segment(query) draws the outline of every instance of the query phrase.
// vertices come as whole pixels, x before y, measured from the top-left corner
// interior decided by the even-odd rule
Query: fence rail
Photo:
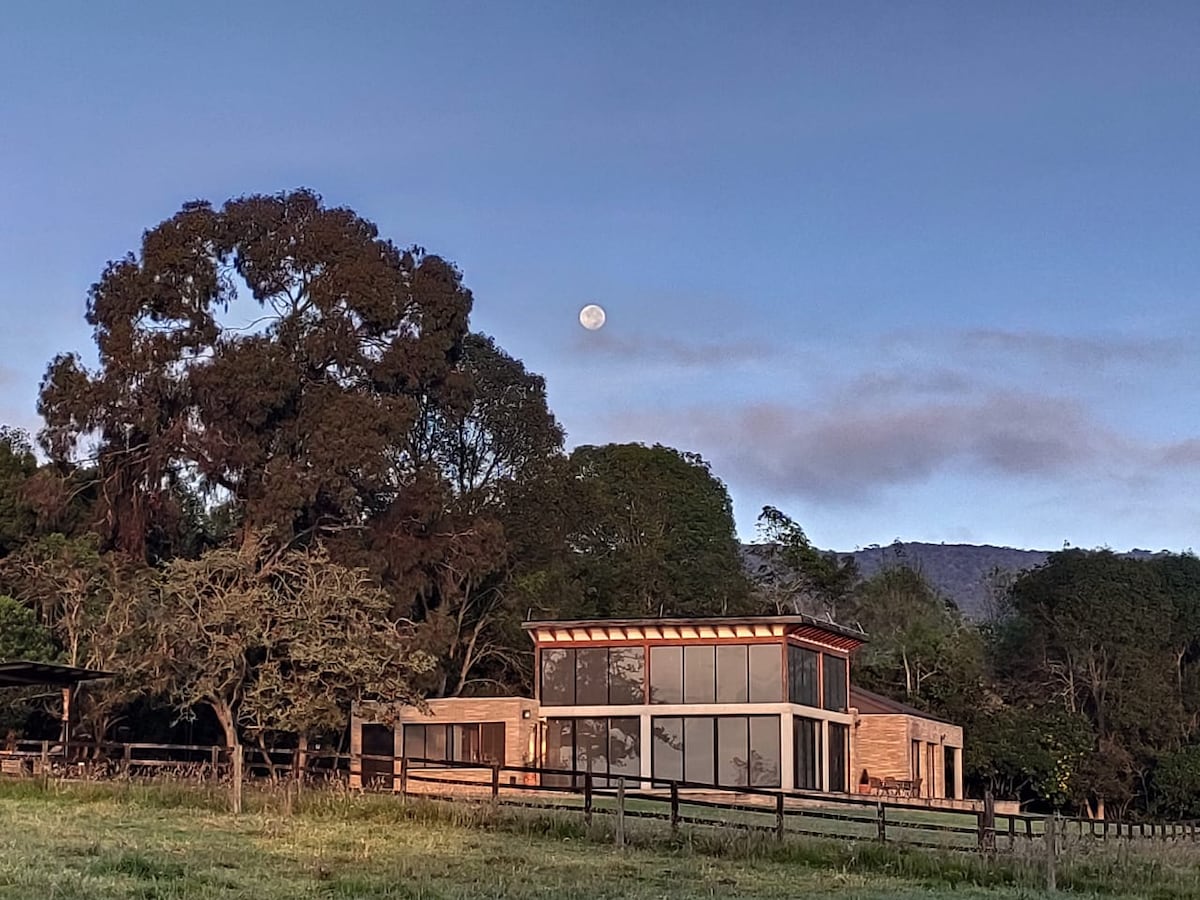
[[[321,748],[284,749],[133,742],[76,742],[67,746],[45,741],[18,741],[0,749],[0,775],[63,780],[124,777],[171,778],[187,777],[230,784],[232,809],[240,811],[243,783],[250,780],[297,781],[358,779],[363,789],[430,798],[574,812],[590,823],[595,815],[666,822],[674,833],[682,826],[736,828],[775,835],[780,841],[789,835],[875,841],[994,854],[1040,844],[1052,856],[1062,841],[1164,841],[1200,843],[1198,822],[1126,822],[997,813],[989,796],[978,811],[940,809],[878,797],[833,796],[809,791],[784,791],[748,786],[731,787],[680,780],[646,779],[636,775],[599,775],[588,771],[342,752]]]

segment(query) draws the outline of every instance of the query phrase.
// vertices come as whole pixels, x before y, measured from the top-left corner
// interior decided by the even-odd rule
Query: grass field
[[[39,787],[27,783],[0,785],[0,897],[4,900],[68,900],[253,898],[260,900],[319,898],[547,898],[839,897],[844,898],[973,897],[1008,898],[1041,896],[1031,871],[1010,860],[989,867],[969,854],[940,855],[860,843],[790,840],[784,844],[712,829],[670,840],[659,823],[629,823],[630,848],[614,848],[608,818],[585,830],[578,816],[334,794],[307,794],[288,815],[278,795],[248,794],[247,813],[235,818],[224,811],[224,797],[191,787],[94,786]],[[1065,863],[1058,883],[1083,895],[1200,898],[1200,860],[1163,857],[1130,859],[1115,856]]]

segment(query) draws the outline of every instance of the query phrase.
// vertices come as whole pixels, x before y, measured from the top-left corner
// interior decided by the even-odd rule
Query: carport
[[[81,683],[113,678],[115,674],[99,670],[49,663],[19,660],[0,662],[0,688],[38,687],[42,686],[61,688],[63,707],[62,711],[60,741],[65,749],[69,743],[70,737],[72,699],[75,691]]]

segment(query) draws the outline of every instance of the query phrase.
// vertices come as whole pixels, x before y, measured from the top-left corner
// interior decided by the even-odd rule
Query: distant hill
[[[985,618],[989,607],[988,576],[995,570],[1015,574],[1035,567],[1045,562],[1051,551],[1027,550],[987,545],[943,544],[909,542],[866,548],[838,555],[853,557],[862,575],[867,578],[885,568],[906,565],[921,572],[936,589],[955,602],[966,617],[975,620]],[[743,545],[743,554],[751,574],[758,572],[767,564],[758,545]],[[1135,550],[1120,555],[1144,558],[1156,555],[1153,551]]]

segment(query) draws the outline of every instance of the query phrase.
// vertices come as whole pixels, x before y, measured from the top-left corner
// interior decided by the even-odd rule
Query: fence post
[[[584,807],[585,823],[588,827],[592,824],[593,812],[593,780],[591,772],[587,771],[584,777]]]
[[[124,745],[123,749],[122,770],[124,774],[128,775],[130,767],[132,751],[130,743],[126,742]]]
[[[1011,852],[1015,847],[1015,817],[1009,814],[1007,830],[1008,834],[1008,848]]]
[[[618,802],[616,828],[616,844],[618,848],[623,848],[625,841],[624,829],[625,807],[625,779],[622,777],[618,779],[617,798]]]
[[[236,744],[230,749],[232,765],[231,800],[231,809],[236,816],[242,812],[243,802],[243,792],[244,758],[242,745]]]
[[[994,856],[996,848],[994,814],[995,809],[993,796],[990,790],[985,790],[983,804],[978,814],[978,851],[990,858]]]
[[[41,745],[41,779],[44,786],[48,786],[49,780],[49,742],[44,740]]]
[[[1056,823],[1054,815],[1046,816],[1044,838],[1046,849],[1046,889],[1051,892],[1056,891],[1056,840],[1055,827]]]
[[[210,751],[211,769],[211,779],[215,782],[219,782],[220,748],[217,746],[213,746]]]
[[[782,842],[784,838],[785,828],[785,799],[782,792],[776,795],[776,840]]]
[[[492,765],[491,778],[491,796],[494,801],[498,801],[500,784],[500,765],[495,763]]]
[[[404,755],[400,758],[399,791],[402,797],[406,797],[408,792],[408,757]]]
[[[672,834],[677,836],[679,828],[679,804],[678,781],[670,781],[670,818]]]
[[[886,833],[886,806],[881,800],[877,804],[877,838],[880,843],[886,843],[887,838]]]

